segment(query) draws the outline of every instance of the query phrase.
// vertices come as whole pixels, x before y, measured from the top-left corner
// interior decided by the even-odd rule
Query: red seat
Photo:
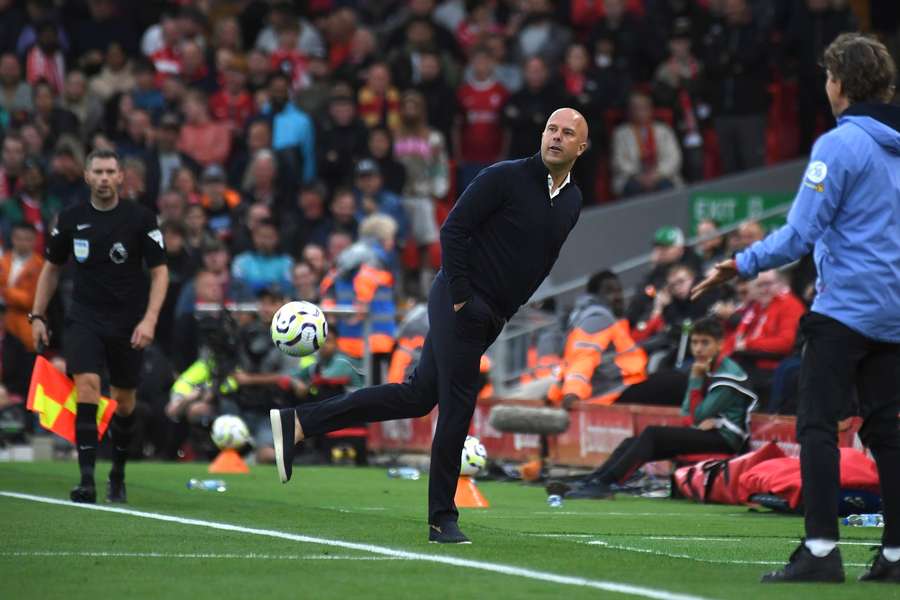
[[[737,455],[730,453],[698,453],[696,454],[685,454],[676,456],[673,460],[676,464],[682,464],[686,465],[695,464],[707,460],[729,460]]]

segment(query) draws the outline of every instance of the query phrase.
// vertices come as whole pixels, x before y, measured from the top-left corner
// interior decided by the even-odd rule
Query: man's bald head
[[[542,135],[541,150],[541,156],[544,163],[551,170],[570,170],[576,159],[586,150],[589,131],[588,125],[583,115],[575,109],[566,107],[558,109],[550,115]]]

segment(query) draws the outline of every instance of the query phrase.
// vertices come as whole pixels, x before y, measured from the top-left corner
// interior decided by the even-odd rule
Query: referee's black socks
[[[110,433],[112,444],[112,467],[109,476],[110,480],[120,482],[124,480],[125,474],[125,466],[128,455],[128,451],[133,437],[135,422],[135,413],[133,412],[127,416],[122,416],[116,414],[112,417],[110,425]]]
[[[98,442],[98,432],[96,420],[98,408],[97,404],[82,403],[77,404],[75,433],[81,479],[81,486],[94,487],[94,473]]]

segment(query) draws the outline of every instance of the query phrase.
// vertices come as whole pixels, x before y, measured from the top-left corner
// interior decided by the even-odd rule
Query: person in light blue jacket
[[[817,141],[785,226],[716,267],[716,271],[693,291],[694,296],[733,277],[751,278],[763,271],[797,260],[812,250],[818,271],[817,294],[811,310],[800,323],[805,342],[802,355],[797,431],[800,444],[806,538],[783,569],[767,574],[762,581],[844,581],[843,563],[836,545],[838,538],[839,455],[837,447],[838,421],[846,415],[855,386],[864,423],[859,436],[873,454],[878,465],[886,525],[880,550],[861,580],[900,582],[900,334],[900,106],[888,103],[893,96],[897,69],[883,44],[860,34],[842,34],[825,50],[826,92],[838,125]]]
[[[287,76],[280,72],[271,76],[269,84],[270,103],[263,107],[262,113],[272,121],[272,145],[281,158],[289,162],[290,171],[295,173],[299,183],[308,184],[316,178],[315,144],[315,127],[309,115],[298,108],[290,99],[290,82]]]

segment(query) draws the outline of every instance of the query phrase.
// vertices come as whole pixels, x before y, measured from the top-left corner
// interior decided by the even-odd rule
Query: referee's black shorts
[[[104,331],[98,326],[93,326],[82,321],[69,320],[66,324],[64,343],[64,354],[68,373],[72,375],[87,373],[95,373],[102,376],[104,368],[108,369],[110,386],[123,389],[135,389],[139,381],[143,351],[135,349],[131,346],[130,335],[124,335],[120,332]]]

